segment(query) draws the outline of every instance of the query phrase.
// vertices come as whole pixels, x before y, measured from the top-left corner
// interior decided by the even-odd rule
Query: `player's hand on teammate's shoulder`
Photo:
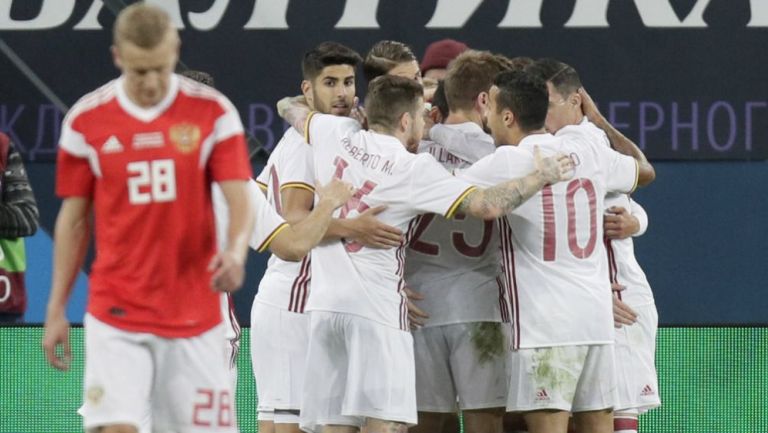
[[[383,249],[396,247],[400,246],[403,239],[403,234],[401,230],[395,227],[385,224],[378,219],[377,215],[386,209],[386,206],[380,205],[366,210],[357,217],[351,220],[354,233],[351,239],[367,247]]]
[[[546,184],[554,184],[563,181],[568,180],[574,176],[574,165],[572,159],[568,156],[562,153],[558,153],[549,157],[543,157],[539,147],[535,145],[534,152],[534,161],[535,167],[539,174]]]
[[[605,236],[610,239],[625,239],[631,237],[640,230],[640,224],[638,219],[628,212],[624,207],[614,206],[606,210],[606,214],[604,216],[604,226]]]
[[[238,290],[242,286],[245,276],[245,261],[235,253],[229,250],[225,250],[217,253],[211,261],[207,270],[214,273],[211,279],[211,286],[214,290],[224,292],[233,292]]]
[[[304,133],[303,124],[310,112],[311,111],[305,97],[302,95],[299,96],[285,97],[278,101],[276,105],[278,115],[297,130],[301,133]]]
[[[69,333],[70,325],[63,311],[62,312],[54,313],[49,312],[46,318],[44,329],[44,334],[42,344],[46,358],[49,364],[59,370],[66,371],[69,369],[71,358],[71,351],[69,341]],[[61,351],[57,350],[61,346]]]
[[[316,180],[316,192],[318,195],[320,201],[326,201],[330,203],[334,209],[342,206],[351,198],[355,191],[355,189],[352,185],[337,178],[333,178],[331,181],[324,185],[320,184],[320,182]]]

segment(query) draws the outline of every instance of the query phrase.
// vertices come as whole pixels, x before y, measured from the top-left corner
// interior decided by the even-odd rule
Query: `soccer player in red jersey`
[[[78,100],[63,121],[57,168],[57,194],[64,199],[56,224],[52,290],[48,306],[43,344],[49,362],[58,369],[68,368],[69,348],[65,308],[76,273],[83,261],[90,236],[91,210],[95,216],[96,256],[91,273],[87,313],[85,320],[87,354],[83,416],[86,429],[104,432],[136,432],[144,414],[151,411],[153,429],[192,432],[237,432],[233,395],[221,346],[223,331],[218,293],[238,290],[244,279],[244,264],[255,216],[246,185],[251,175],[241,121],[233,105],[219,92],[173,74],[180,47],[179,35],[165,12],[152,6],[137,3],[120,12],[114,27],[113,58],[123,75]],[[229,206],[227,248],[217,253],[210,184],[218,181]],[[262,233],[267,241],[275,233]]]

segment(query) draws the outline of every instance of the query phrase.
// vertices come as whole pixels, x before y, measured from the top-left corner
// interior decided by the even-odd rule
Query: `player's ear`
[[[305,97],[310,106],[313,106],[312,89],[312,85],[310,81],[308,80],[303,80],[301,83],[301,89],[302,93]]]
[[[569,104],[570,104],[575,107],[581,107],[582,103],[582,98],[581,96],[578,92],[574,92],[569,96],[568,100]]]
[[[478,110],[478,111],[483,112],[488,107],[489,103],[489,96],[488,92],[480,92],[476,98],[475,103],[475,105]]]
[[[401,115],[399,119],[399,126],[401,131],[408,131],[410,126],[413,121],[413,119],[411,115],[411,113],[406,111],[402,114]]]
[[[516,120],[514,114],[511,110],[507,109],[504,109],[502,115],[502,119],[506,127],[510,128]]]

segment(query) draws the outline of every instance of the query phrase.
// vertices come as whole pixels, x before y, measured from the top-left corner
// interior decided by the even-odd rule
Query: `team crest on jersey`
[[[170,139],[174,146],[182,153],[190,153],[198,148],[201,136],[201,132],[199,127],[190,123],[180,123],[169,128],[169,135]]]

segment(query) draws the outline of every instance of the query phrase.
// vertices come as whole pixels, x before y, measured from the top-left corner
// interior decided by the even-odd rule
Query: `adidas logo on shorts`
[[[642,390],[641,392],[641,396],[646,396],[655,395],[656,393],[650,385],[645,385]]]
[[[551,399],[550,398],[546,390],[547,389],[541,388],[536,392],[536,396],[535,401],[548,401]]]

